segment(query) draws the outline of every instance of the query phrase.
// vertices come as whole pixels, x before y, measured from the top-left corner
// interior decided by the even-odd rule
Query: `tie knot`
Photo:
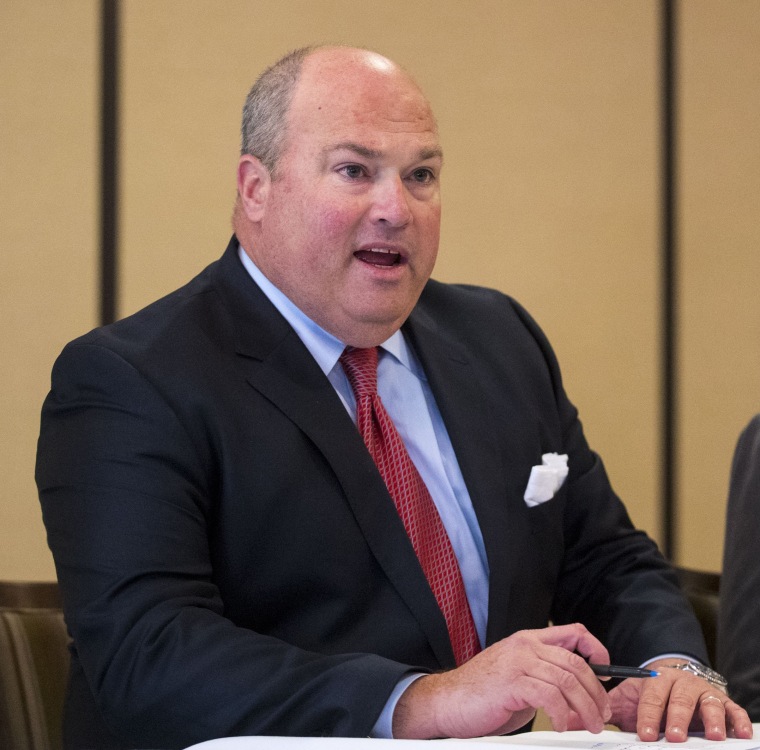
[[[374,396],[377,392],[377,372],[378,352],[377,347],[369,348],[356,348],[348,346],[344,351],[339,359],[343,367],[357,400],[367,395]]]

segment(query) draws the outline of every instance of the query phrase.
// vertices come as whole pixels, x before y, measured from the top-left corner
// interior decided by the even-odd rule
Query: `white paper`
[[[566,732],[540,731],[505,737],[487,737],[469,741],[473,743],[486,743],[506,745],[516,748],[555,750],[651,750],[655,746],[662,750],[663,745],[672,750],[688,747],[704,750],[760,750],[760,725],[753,725],[755,730],[755,738],[750,740],[728,739],[722,742],[707,740],[702,735],[690,735],[684,743],[669,743],[662,734],[657,742],[642,742],[636,734],[609,730],[596,734],[586,731],[570,731]]]
[[[477,740],[400,740],[361,738],[271,737],[251,736],[249,737],[238,737],[213,740],[194,745],[185,750],[431,750],[430,742],[447,743],[439,750],[455,750],[459,749],[476,750],[484,745]]]
[[[656,742],[641,742],[636,734],[608,730],[595,734],[585,731],[554,732],[550,731],[530,732],[507,737],[485,737],[466,740],[390,740],[363,738],[266,737],[260,736],[238,737],[211,740],[195,745],[185,750],[431,750],[431,744],[446,743],[439,750],[476,750],[486,744],[511,746],[511,750],[529,750],[651,750],[656,747],[661,750],[664,745],[670,750],[693,748],[697,750],[760,750],[760,724],[754,724],[756,739],[748,740],[728,739],[723,742],[710,741],[701,736],[690,735],[684,743],[668,743],[663,736]]]

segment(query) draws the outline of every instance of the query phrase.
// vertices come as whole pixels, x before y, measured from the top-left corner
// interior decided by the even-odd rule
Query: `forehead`
[[[373,148],[381,148],[385,139],[417,144],[417,148],[433,149],[438,147],[437,127],[429,104],[420,90],[407,74],[385,59],[368,53],[369,56],[333,55],[315,56],[306,60],[291,103],[288,125],[291,137],[297,140],[319,141],[322,147],[332,142],[357,141]]]

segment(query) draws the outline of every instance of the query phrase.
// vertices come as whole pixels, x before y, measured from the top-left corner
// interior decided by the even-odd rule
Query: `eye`
[[[435,180],[435,176],[432,170],[428,168],[417,168],[411,174],[411,179],[415,182],[421,184],[429,184]]]
[[[366,175],[365,169],[361,165],[355,164],[349,164],[339,168],[338,172],[350,179],[358,179]]]

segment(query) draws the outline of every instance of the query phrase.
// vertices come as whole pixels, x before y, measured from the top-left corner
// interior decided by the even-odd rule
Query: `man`
[[[496,292],[429,282],[438,248],[442,154],[430,105],[410,77],[387,59],[365,50],[327,47],[293,53],[263,75],[246,100],[233,239],[223,257],[184,288],[124,321],[76,340],[60,356],[43,413],[37,479],[74,645],[65,731],[69,747],[178,747],[221,735],[266,734],[432,737],[490,735],[518,729],[542,706],[557,729],[582,726],[597,732],[609,720],[654,740],[664,720],[668,740],[683,740],[691,721],[714,739],[752,735],[746,714],[713,683],[666,665],[707,660],[699,629],[653,543],[632,527],[564,394],[554,356],[539,329],[517,304]],[[626,680],[607,694],[584,659],[606,663],[610,656],[627,665],[656,660],[657,679]],[[379,345],[378,402],[372,384]],[[371,359],[365,371],[354,357]]]

